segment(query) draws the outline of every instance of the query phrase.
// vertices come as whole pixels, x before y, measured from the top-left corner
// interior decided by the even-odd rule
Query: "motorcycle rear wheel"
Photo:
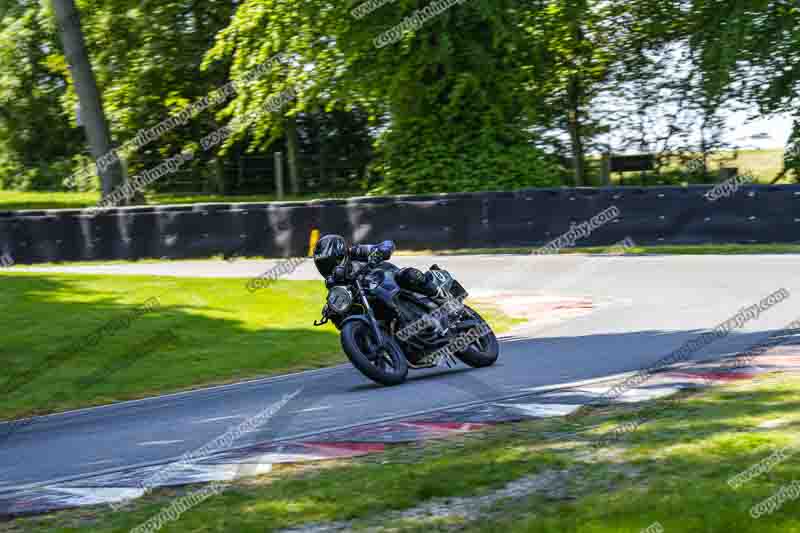
[[[403,383],[406,379],[408,371],[408,366],[406,358],[398,342],[385,332],[382,333],[387,342],[386,349],[379,352],[377,348],[378,343],[374,333],[369,325],[361,321],[353,321],[345,324],[341,331],[341,344],[349,360],[360,372],[373,381],[386,386],[391,386]]]

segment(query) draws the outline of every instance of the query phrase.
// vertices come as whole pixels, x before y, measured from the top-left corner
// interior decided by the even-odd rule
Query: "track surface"
[[[591,256],[453,256],[449,257],[397,257],[397,265],[425,267],[434,262],[454,273],[475,296],[507,292],[589,298],[596,309],[587,315],[518,332],[503,341],[499,363],[489,369],[472,370],[463,367],[412,372],[406,385],[386,389],[374,385],[349,366],[345,366],[126,403],[41,418],[21,428],[0,444],[0,494],[12,492],[25,485],[79,477],[173,459],[197,449],[301,387],[303,391],[264,426],[234,442],[235,447],[479,400],[492,400],[538,387],[574,382],[647,367],[692,338],[782,287],[793,295],[736,332],[693,355],[697,360],[744,350],[800,316],[800,280],[796,275],[800,258],[793,256],[613,257]],[[178,262],[169,264],[113,265],[100,269],[105,273],[148,273],[178,275],[247,277],[267,270],[272,261],[242,261],[238,262]],[[308,263],[291,275],[289,279],[318,279]],[[95,272],[99,267],[62,268],[58,271]]]

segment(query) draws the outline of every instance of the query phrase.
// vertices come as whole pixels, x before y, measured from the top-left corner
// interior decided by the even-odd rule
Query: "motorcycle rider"
[[[499,356],[499,343],[482,317],[462,302],[469,294],[450,273],[433,265],[424,273],[414,268],[400,269],[388,261],[395,250],[394,242],[388,240],[378,244],[348,245],[340,235],[326,235],[317,242],[313,254],[315,265],[324,279],[328,293],[322,312],[322,320],[313,322],[316,327],[331,322],[339,331],[343,350],[354,366],[365,376],[382,385],[396,385],[405,381],[409,368],[430,368],[445,362],[451,367],[451,356],[474,368],[492,366]],[[469,329],[469,336],[461,334],[463,329]]]
[[[389,269],[395,271],[395,279],[400,287],[434,298],[443,296],[440,289],[437,285],[433,274],[429,271],[425,273],[413,267],[407,267],[400,269],[388,263],[381,264],[390,259],[395,250],[395,243],[390,239],[374,245],[366,244],[347,246],[344,238],[338,235],[332,234],[323,237],[318,241],[313,254],[315,264],[319,272],[326,280],[326,285],[330,286],[352,272],[353,266],[344,260],[348,258],[354,261],[368,264],[372,267]]]

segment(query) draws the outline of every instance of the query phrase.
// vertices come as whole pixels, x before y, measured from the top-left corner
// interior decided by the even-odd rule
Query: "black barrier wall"
[[[201,258],[221,254],[228,255],[282,257],[307,255],[310,230],[341,234],[351,242],[377,242],[387,239],[395,240],[399,248],[407,250],[542,246],[606,209],[616,206],[620,215],[575,242],[575,246],[612,245],[630,236],[639,245],[719,243],[800,243],[800,186],[772,186],[746,185],[728,196],[711,201],[705,196],[712,186],[531,189],[512,192],[467,193],[421,196],[368,197],[345,200],[249,204],[210,204],[82,210],[0,212],[0,256],[7,254],[18,264],[66,261]]]

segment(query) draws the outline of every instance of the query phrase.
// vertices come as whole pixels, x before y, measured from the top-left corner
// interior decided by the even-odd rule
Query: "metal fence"
[[[269,156],[249,156],[226,160],[217,166],[215,160],[202,162],[202,168],[186,168],[161,178],[154,186],[158,192],[183,193],[223,192],[227,194],[276,194],[276,153]],[[364,166],[355,166],[350,159],[333,160],[329,157],[325,158],[318,154],[304,154],[298,161],[298,179],[300,191],[328,192],[353,191],[368,172]],[[290,173],[286,155],[284,151],[279,159],[285,192],[291,192]],[[150,168],[158,165],[161,161],[155,160],[144,166]]]

